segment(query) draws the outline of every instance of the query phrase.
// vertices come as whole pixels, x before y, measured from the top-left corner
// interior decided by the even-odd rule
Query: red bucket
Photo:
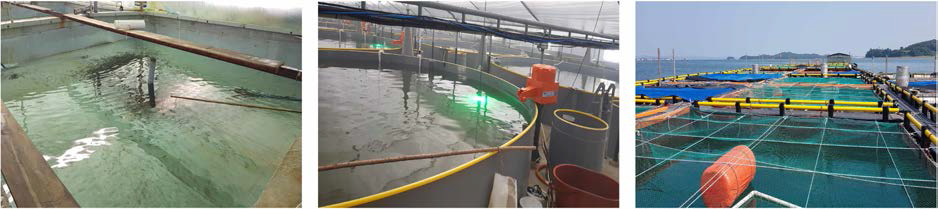
[[[618,207],[618,183],[612,178],[585,168],[572,164],[561,164],[554,167],[552,173],[554,178],[551,187],[555,192],[555,207],[567,207],[590,208],[606,207],[613,208]],[[544,182],[538,171],[536,176]]]

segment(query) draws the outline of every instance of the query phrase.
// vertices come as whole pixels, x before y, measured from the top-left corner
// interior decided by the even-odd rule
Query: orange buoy
[[[705,206],[713,208],[726,208],[731,207],[739,195],[741,195],[748,186],[753,178],[755,173],[755,158],[753,152],[746,146],[740,145],[732,149],[722,156],[703,172],[701,179],[701,189],[704,191],[702,195]]]
[[[530,98],[534,100],[535,103],[542,104],[555,104],[557,101],[557,95],[559,88],[559,83],[555,81],[556,69],[554,66],[542,64],[533,64],[531,70],[531,76],[527,78],[525,87],[518,90],[517,93],[518,98],[523,102]]]
[[[400,45],[402,44],[405,37],[403,36],[405,36],[405,32],[403,30],[400,34],[400,36],[398,40],[392,40],[392,44],[396,45]]]

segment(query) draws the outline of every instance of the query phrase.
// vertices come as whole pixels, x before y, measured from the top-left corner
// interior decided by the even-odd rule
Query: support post
[[[541,127],[540,120],[542,120],[542,116],[541,112],[543,112],[543,105],[541,104],[536,103],[536,106],[538,110],[538,115],[533,122],[534,122],[533,145],[535,146],[536,150],[532,151],[531,159],[534,163],[538,161],[540,157],[539,152],[539,146]]]
[[[414,36],[413,32],[414,32],[413,28],[407,27],[406,26],[402,32],[403,33],[404,33],[403,39],[404,39],[402,43],[403,45],[401,49],[402,49],[402,54],[406,56],[414,56]]]
[[[482,33],[478,51],[478,52],[480,56],[479,65],[479,69],[483,71],[484,72],[488,72],[487,67],[486,58],[488,55],[486,47],[486,35]]]

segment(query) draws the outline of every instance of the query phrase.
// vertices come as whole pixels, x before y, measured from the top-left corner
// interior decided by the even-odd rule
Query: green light
[[[369,46],[372,48],[380,49],[387,48],[384,44],[370,44]]]
[[[486,97],[484,96],[474,95],[476,96],[472,96],[472,101],[481,102],[486,100]]]

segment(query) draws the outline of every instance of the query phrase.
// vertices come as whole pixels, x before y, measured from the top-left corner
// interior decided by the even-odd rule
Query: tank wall
[[[359,207],[487,207],[489,196],[493,186],[495,172],[517,179],[518,196],[525,193],[528,180],[530,165],[530,151],[505,151],[495,155],[463,170],[425,185],[404,192],[361,205]],[[377,53],[371,52],[337,51],[324,50],[319,53],[320,64],[335,65],[353,65],[358,62],[372,62],[376,59]],[[391,54],[384,54],[381,59],[381,66],[391,68],[416,69],[418,60],[414,57],[403,56]],[[480,71],[470,70],[448,63],[445,68],[438,66],[434,69],[443,69],[467,79],[478,78]],[[516,86],[497,79],[491,78],[481,80],[483,84],[497,89],[503,93],[512,93],[517,90]],[[511,145],[520,146],[533,146],[533,131],[529,131]],[[424,58],[421,68],[426,68],[430,61]],[[528,118],[533,114],[533,110],[525,114]],[[530,103],[525,103],[527,107],[534,106]],[[443,65],[439,61],[432,65]]]
[[[0,20],[4,21],[8,21],[12,17],[14,20],[19,19],[41,17],[47,17],[51,15],[49,15],[9,4],[2,4],[2,11],[4,13],[0,16]],[[74,9],[82,6],[65,2],[35,2],[32,4],[36,5],[51,9],[57,12],[64,13],[71,13]]]
[[[295,34],[301,34],[302,8],[280,8],[278,4],[286,4],[281,2],[261,3],[257,6],[275,6],[273,7],[246,7],[218,2],[190,1],[150,1],[149,7],[163,10],[170,14],[210,20],[229,22],[270,27],[289,31]]]
[[[21,27],[8,27],[9,25],[4,25],[2,32],[2,63],[7,64],[25,62],[61,53],[85,48],[96,45],[104,44],[124,40],[125,36],[113,33],[75,22],[67,21],[60,28],[58,18],[50,18],[46,20],[32,22]],[[105,21],[113,21],[113,18],[100,18]]]
[[[283,61],[288,66],[302,68],[301,39],[289,34],[187,20],[166,18],[161,16],[143,15],[128,12],[123,14],[98,15],[95,19],[110,22],[119,19],[145,19],[148,31],[208,46],[232,50],[255,56]],[[128,37],[86,25],[70,21],[66,21],[60,29],[57,18],[46,20],[3,26],[2,49],[2,58],[4,64],[23,62],[65,52],[118,41],[127,39]],[[40,42],[42,47],[36,47]]]
[[[175,19],[157,16],[147,16],[147,30],[153,32],[208,46],[227,49],[255,56],[283,61],[286,65],[299,68],[302,68],[301,43],[301,39],[293,35],[216,24]]]

